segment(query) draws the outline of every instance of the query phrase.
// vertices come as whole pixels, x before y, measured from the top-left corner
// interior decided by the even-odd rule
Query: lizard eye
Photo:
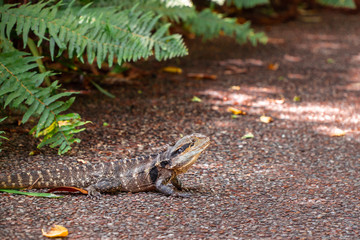
[[[180,154],[186,150],[190,145],[190,143],[189,143],[187,144],[186,144],[181,147],[175,151],[171,154],[171,157],[174,157]]]

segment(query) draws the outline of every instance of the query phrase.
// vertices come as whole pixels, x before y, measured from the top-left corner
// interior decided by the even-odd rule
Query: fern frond
[[[3,139],[7,140],[9,139],[1,135],[5,133],[5,132],[0,130],[0,139]],[[0,123],[6,119],[8,117],[5,117],[0,119]],[[2,143],[0,140],[0,145],[1,147]],[[2,150],[3,149],[0,149],[0,153]]]
[[[353,0],[318,0],[318,2],[324,5],[335,7],[341,7],[355,9],[356,7],[356,6]]]
[[[221,32],[228,36],[234,36],[239,43],[244,43],[249,40],[253,45],[257,45],[258,42],[263,43],[267,43],[267,37],[263,32],[255,33],[251,27],[250,29],[250,21],[243,24],[236,24],[236,18],[224,18],[222,14],[220,14],[213,12],[209,9],[205,9],[196,16],[188,22],[193,32],[198,35],[202,35],[205,40],[219,36]]]
[[[80,141],[73,138],[73,133],[80,131],[75,128],[88,122],[81,122],[79,116],[73,114],[70,119],[67,115],[59,115],[59,113],[67,110],[76,98],[72,97],[64,102],[59,100],[60,98],[67,97],[73,94],[69,92],[55,93],[55,90],[59,88],[58,82],[54,81],[49,87],[43,88],[40,86],[46,76],[50,76],[51,72],[45,72],[40,74],[32,71],[31,70],[37,67],[36,61],[37,57],[31,57],[26,53],[15,50],[10,52],[0,53],[0,97],[4,100],[3,107],[10,106],[17,109],[21,103],[27,107],[22,119],[22,123],[26,123],[31,116],[38,116],[39,120],[35,128],[35,136],[39,137],[42,130],[47,129],[53,124],[53,129],[47,133],[43,141],[39,146],[40,147],[50,141],[52,141],[51,147],[59,146],[58,154],[62,154],[71,149],[70,145],[74,142]],[[61,126],[59,122],[65,120],[71,122],[65,127]],[[60,134],[55,133],[60,132]]]
[[[226,4],[229,5],[234,4],[237,8],[241,9],[242,8],[252,8],[258,5],[267,4],[271,3],[268,1],[270,0],[226,0]]]
[[[125,61],[135,61],[141,58],[147,58],[152,55],[154,49],[156,59],[160,60],[178,56],[182,56],[187,54],[187,50],[180,36],[181,35],[167,35],[168,25],[165,31],[159,29],[154,34],[152,31],[159,17],[155,17],[154,13],[150,12],[143,12],[134,7],[130,9],[120,10],[112,8],[93,8],[91,9],[86,6],[81,9],[69,6],[65,11],[59,11],[59,4],[50,7],[41,2],[37,4],[29,4],[23,5],[18,8],[7,5],[0,7],[1,22],[0,27],[0,36],[10,38],[10,33],[14,27],[18,35],[22,34],[25,47],[30,30],[39,37],[38,47],[43,40],[49,40],[50,44],[50,54],[53,59],[55,55],[55,45],[59,48],[58,56],[63,50],[68,49],[70,57],[75,55],[81,59],[84,52],[86,51],[88,57],[88,61],[92,63],[96,56],[98,65],[101,68],[101,63],[107,59],[111,66],[113,57],[117,57],[119,64]],[[160,52],[156,51],[156,47]]]

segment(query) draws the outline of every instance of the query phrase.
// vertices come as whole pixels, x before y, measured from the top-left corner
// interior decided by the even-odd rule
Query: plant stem
[[[34,42],[31,38],[28,38],[27,44],[32,54],[37,57],[41,57],[36,46]],[[46,72],[46,69],[42,62],[41,58],[36,59],[36,60],[40,73],[42,73]],[[50,80],[48,76],[47,75],[44,79],[46,85],[48,86],[52,85],[51,84]]]

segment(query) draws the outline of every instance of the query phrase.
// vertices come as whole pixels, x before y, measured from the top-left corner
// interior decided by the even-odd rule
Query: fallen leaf
[[[293,100],[294,102],[298,102],[301,101],[301,100],[300,96],[294,96]]]
[[[260,121],[264,123],[269,123],[273,121],[273,118],[272,117],[263,115],[263,116],[260,117]]]
[[[65,187],[61,187],[53,188],[47,191],[47,193],[51,193],[56,191],[57,192],[80,192],[84,194],[88,194],[88,191],[83,189],[74,187],[70,187],[64,186]]]
[[[59,196],[51,193],[47,193],[31,192],[27,192],[11,189],[0,189],[0,191],[15,194],[25,195],[29,196],[38,197],[57,198],[63,198],[63,196]]]
[[[286,54],[284,55],[284,59],[290,62],[298,62],[302,60],[300,57],[293,56]]]
[[[327,61],[327,63],[331,64],[335,63],[335,60],[331,58],[328,58]]]
[[[103,122],[103,125],[104,127],[109,126],[109,123],[105,122]]]
[[[170,66],[162,68],[162,71],[170,73],[180,74],[182,73],[182,69],[177,67]]]
[[[79,158],[78,157],[77,162],[79,162],[83,164],[87,164],[88,162],[85,160]]]
[[[199,97],[195,96],[190,100],[193,102],[202,102],[202,101]]]
[[[247,72],[247,69],[245,68],[241,68],[236,66],[230,65],[228,66],[226,66],[227,71],[226,69],[224,72],[224,74],[228,75],[233,74],[242,74]]]
[[[262,60],[256,59],[246,59],[246,63],[251,65],[258,66],[263,66],[264,64]]]
[[[210,74],[200,73],[188,73],[187,76],[189,78],[204,79],[216,80],[217,79],[217,75]]]
[[[305,77],[305,76],[301,74],[297,74],[289,73],[288,76],[289,79],[304,79]]]
[[[248,114],[246,112],[239,109],[232,107],[230,107],[226,110],[229,112],[233,113],[235,115],[244,115]]]
[[[240,90],[240,86],[231,86],[231,89],[234,90]]]
[[[269,64],[268,64],[267,68],[270,70],[276,71],[277,69],[278,71],[279,65],[278,63],[271,64],[273,63]]]
[[[68,236],[68,229],[60,225],[53,225],[50,230],[46,232],[42,229],[42,232],[43,236],[50,238],[60,237],[64,237]]]
[[[251,65],[256,66],[262,66],[264,65],[263,61],[262,61],[258,59],[246,59],[245,61],[241,59],[227,59],[229,60],[220,61],[219,64],[221,66],[226,66],[233,65],[241,67],[239,66],[247,66]]]
[[[272,99],[268,98],[267,100],[270,102],[273,102],[277,104],[283,104],[285,102],[285,98],[283,97],[280,98],[282,99]]]
[[[245,64],[245,62],[241,59],[229,59],[227,60],[221,61],[219,62],[220,66],[228,66],[230,64],[238,66],[244,66]]]
[[[347,132],[343,130],[336,128],[338,129],[336,129],[329,135],[332,137],[338,137],[346,135]]]
[[[233,119],[235,119],[239,117],[238,115],[232,114],[231,117]]]
[[[254,135],[250,132],[248,133],[247,133],[241,137],[242,141],[244,139],[246,139],[254,138]]]
[[[40,151],[38,150],[34,150],[30,152],[29,155],[30,156],[32,156],[40,154]]]

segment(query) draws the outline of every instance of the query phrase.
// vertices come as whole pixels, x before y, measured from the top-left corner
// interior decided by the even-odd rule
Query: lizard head
[[[194,163],[198,158],[201,153],[209,146],[210,142],[210,138],[201,134],[195,133],[194,134],[186,136],[177,141],[174,146],[170,146],[166,153],[166,158],[167,160],[161,163],[161,166],[175,171],[178,174],[186,172]]]

